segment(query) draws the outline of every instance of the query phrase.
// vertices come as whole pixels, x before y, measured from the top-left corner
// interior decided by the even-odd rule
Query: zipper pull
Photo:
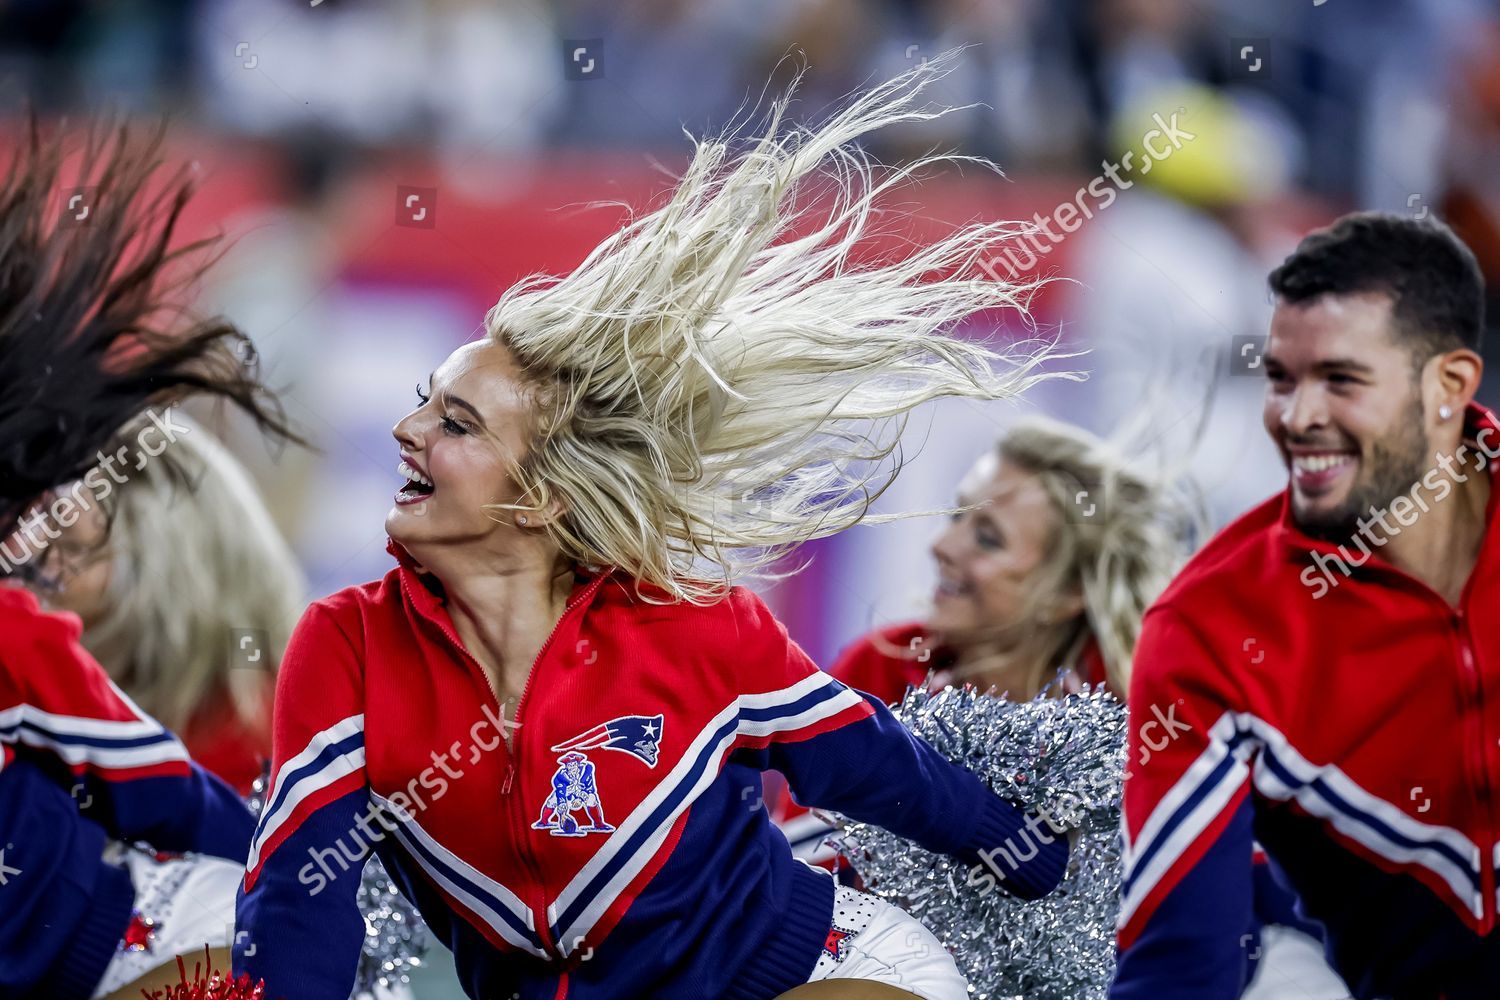
[[[502,787],[502,794],[508,795],[511,791],[515,771],[515,767],[513,763],[508,763],[505,778]]]

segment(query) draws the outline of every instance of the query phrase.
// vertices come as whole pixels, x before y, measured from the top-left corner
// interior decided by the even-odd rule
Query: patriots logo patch
[[[590,833],[611,833],[617,828],[605,821],[602,802],[597,791],[594,765],[583,752],[571,751],[558,758],[559,766],[553,777],[553,791],[544,804],[540,817],[531,827],[536,830],[548,830],[552,836],[583,837]],[[585,822],[581,823],[575,813],[581,813]]]
[[[653,716],[634,715],[619,717],[598,725],[581,734],[552,747],[553,752],[577,751],[595,749],[610,749],[628,753],[636,757],[654,769],[657,764],[664,721],[664,716],[660,714]]]

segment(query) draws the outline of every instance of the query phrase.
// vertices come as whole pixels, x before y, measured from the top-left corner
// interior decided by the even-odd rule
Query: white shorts
[[[904,911],[873,896],[840,886],[836,891],[832,929],[809,983],[833,978],[874,981],[902,989],[929,1000],[967,1000],[969,986],[945,948],[925,926]]]
[[[191,855],[158,861],[155,856],[138,848],[125,847],[115,852],[123,855],[119,862],[129,871],[135,890],[135,912],[153,923],[145,948],[131,950],[123,938],[93,996],[104,997],[155,969],[172,963],[177,955],[184,955],[191,975],[194,953],[201,959],[205,945],[212,948],[229,947],[232,938],[237,886],[244,873],[244,866],[211,856]],[[133,917],[138,930],[144,926]]]
[[[1351,995],[1349,989],[1329,965],[1319,942],[1298,930],[1280,925],[1266,925],[1261,932],[1261,949],[1256,974],[1240,1000],[1279,1000],[1286,997],[1295,997],[1299,1000],[1344,1000]]]

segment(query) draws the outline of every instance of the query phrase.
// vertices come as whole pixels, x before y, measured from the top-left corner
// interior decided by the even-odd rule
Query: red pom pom
[[[141,991],[146,1000],[266,1000],[263,980],[252,983],[248,974],[242,973],[236,980],[221,970],[206,971],[211,967],[210,950],[205,946],[205,962],[201,965],[195,963],[193,981],[188,979],[184,961],[180,956],[177,960],[179,969],[180,983],[165,990]]]

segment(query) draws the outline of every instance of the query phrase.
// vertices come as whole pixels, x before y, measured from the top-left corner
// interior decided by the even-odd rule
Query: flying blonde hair
[[[743,572],[765,569],[796,544],[856,525],[900,470],[899,431],[909,410],[936,397],[1012,398],[1045,375],[1035,370],[1050,348],[1033,340],[1004,354],[952,334],[957,323],[988,310],[1025,311],[1040,283],[1003,281],[988,262],[1026,227],[1003,222],[972,224],[898,259],[867,263],[854,259],[887,193],[935,164],[986,160],[935,154],[895,168],[878,168],[853,143],[882,126],[931,120],[952,110],[920,107],[917,97],[952,61],[944,57],[862,94],[814,129],[785,123],[794,85],[772,105],[764,128],[748,140],[736,133],[695,143],[691,162],[664,206],[629,222],[564,278],[534,275],[512,286],[486,315],[487,336],[510,350],[530,381],[538,415],[537,439],[514,472],[528,502],[495,508],[537,510],[556,500],[567,513],[547,526],[564,555],[582,563],[614,565],[679,600],[711,603]]]

